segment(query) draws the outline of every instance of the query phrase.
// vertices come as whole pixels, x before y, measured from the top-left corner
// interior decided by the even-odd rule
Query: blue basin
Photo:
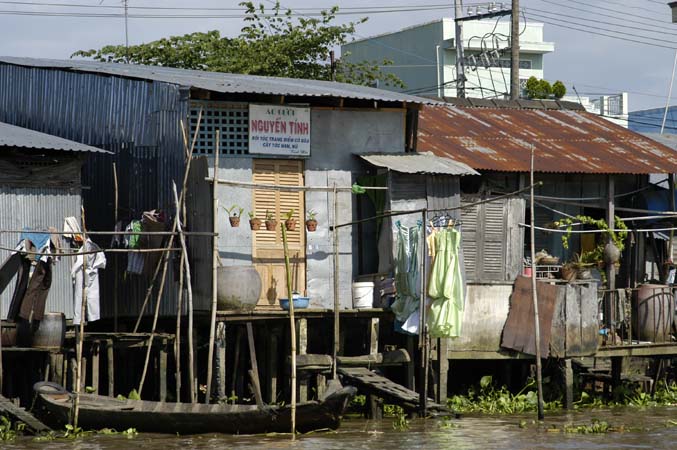
[[[309,297],[298,297],[293,299],[293,304],[295,309],[303,309],[308,307],[309,303]],[[281,308],[285,310],[289,310],[289,300],[286,298],[282,298],[279,300]]]

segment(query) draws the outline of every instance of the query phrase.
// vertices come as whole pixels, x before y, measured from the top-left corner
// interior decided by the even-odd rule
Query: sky
[[[545,40],[555,42],[555,52],[545,56],[545,79],[562,80],[572,95],[572,84],[581,95],[613,94],[623,91],[629,92],[629,107],[630,111],[665,106],[677,47],[677,24],[672,24],[667,0],[521,0],[520,5],[527,20],[544,23]],[[77,50],[96,48],[109,44],[125,44],[125,33],[122,0],[0,0],[0,55],[65,59]],[[130,17],[128,27],[130,44],[137,44],[168,36],[216,29],[226,36],[236,36],[244,25],[239,0],[129,0],[129,15],[179,15],[183,18],[154,18]],[[369,2],[356,0],[281,0],[283,6],[300,12],[337,5],[341,8],[409,7],[417,10],[380,13],[361,11],[359,15],[339,16],[338,21],[345,22],[367,16],[369,20],[357,28],[357,38],[383,33],[453,15],[453,0],[373,0]],[[104,17],[68,17],[62,14],[98,14]],[[187,15],[236,16],[232,17],[192,18]],[[463,5],[468,6],[481,2],[476,0],[466,0]],[[271,6],[271,0],[260,0],[265,6]],[[186,9],[152,9],[157,7]],[[677,85],[673,97],[677,99]],[[503,0],[506,6],[511,0]]]

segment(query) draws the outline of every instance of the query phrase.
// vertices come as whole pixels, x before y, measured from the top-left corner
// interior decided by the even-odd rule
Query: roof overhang
[[[422,152],[420,153],[391,153],[369,154],[357,154],[360,158],[374,166],[387,169],[398,173],[419,174],[451,175],[455,176],[476,175],[480,174],[469,166],[463,163],[454,160],[450,158],[437,156],[429,152]]]

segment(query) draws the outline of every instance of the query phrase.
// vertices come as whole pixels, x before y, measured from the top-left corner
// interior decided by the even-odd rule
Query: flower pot
[[[606,244],[604,251],[604,262],[607,264],[614,264],[619,262],[621,255],[620,249],[612,242]]]
[[[562,279],[568,282],[574,281],[576,278],[578,270],[577,268],[572,266],[564,265],[561,269],[561,275]]]
[[[275,220],[267,220],[265,221],[266,229],[269,231],[275,231],[277,223],[277,221]]]
[[[233,227],[239,227],[240,223],[240,217],[236,216],[229,216],[230,225]]]
[[[260,220],[262,219],[254,218],[252,219],[250,219],[249,222],[251,230],[260,230],[262,221]]]
[[[289,220],[285,220],[285,226],[287,231],[294,231],[296,228],[297,223],[296,219],[287,219]]]
[[[317,227],[317,220],[313,220],[308,220],[305,222],[307,231],[309,232],[313,232],[316,231]]]

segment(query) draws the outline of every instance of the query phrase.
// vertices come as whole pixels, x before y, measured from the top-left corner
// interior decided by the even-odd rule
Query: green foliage
[[[349,37],[354,34],[356,26],[365,22],[367,18],[344,24],[333,24],[339,8],[335,6],[322,12],[320,17],[309,18],[303,17],[293,18],[291,10],[283,10],[278,1],[270,11],[266,10],[263,3],[256,5],[251,1],[239,3],[245,10],[245,25],[238,36],[233,38],[222,37],[218,31],[200,32],[166,38],[130,47],[111,45],[105,46],[98,50],[80,50],[71,55],[108,62],[123,62],[210,71],[323,80],[331,80],[333,70],[336,80],[355,84],[372,85],[378,80],[392,86],[405,87],[402,81],[394,75],[383,72],[380,67],[393,63],[389,60],[353,63],[338,59],[333,68],[329,62],[331,49],[348,42]]]
[[[128,429],[123,431],[122,434],[130,438],[136,437],[138,434],[137,430],[134,428],[128,428]]]
[[[133,400],[141,400],[140,396],[136,389],[132,389],[129,393],[128,395],[128,399]]]
[[[81,427],[75,427],[68,423],[65,427],[65,431],[62,437],[69,439],[75,439],[83,437],[92,434],[92,432],[83,430]]]
[[[229,208],[226,208],[222,206],[223,209],[228,212],[229,216],[232,217],[241,217],[243,212],[244,212],[244,208],[243,208],[238,205],[233,205]]]
[[[265,217],[266,221],[270,221],[275,220],[275,218],[274,213],[268,210],[266,210]]]
[[[463,413],[477,412],[487,414],[514,414],[533,411],[537,411],[537,391],[531,390],[535,385],[535,381],[531,380],[519,393],[513,394],[504,386],[498,389],[494,388],[492,376],[483,376],[480,381],[480,388],[478,393],[474,388],[469,389],[467,395],[455,395],[448,400],[448,406],[455,411]],[[561,407],[561,402],[557,400],[550,402],[545,402],[543,407],[547,410],[557,409]]]
[[[309,209],[306,213],[306,219],[309,220],[316,220],[316,216],[317,214],[315,210],[311,209]]]
[[[355,395],[352,399],[349,406],[352,409],[363,409],[366,404],[366,396],[361,394],[357,395]]]
[[[254,211],[249,211],[248,214],[250,220],[252,220],[256,218],[256,212]]]
[[[604,231],[603,236],[610,236],[617,248],[622,252],[625,247],[625,241],[628,235],[628,229],[625,223],[616,215],[615,220],[614,229],[619,231],[611,230],[605,219],[595,219],[589,216],[578,215],[572,218],[567,217],[553,223],[556,228],[566,227],[566,233],[562,235],[562,244],[565,249],[569,249],[569,241],[574,223],[593,226],[599,230]],[[579,259],[582,264],[589,264],[603,262],[604,249],[606,245],[603,238],[592,251],[586,252],[580,255]]]
[[[565,94],[566,96],[566,88],[564,84],[561,81],[557,80],[552,86],[552,92],[556,99],[561,99]]]
[[[283,215],[283,216],[285,220],[291,220],[296,210],[292,209],[288,211]]]
[[[559,99],[566,93],[566,88],[559,80],[552,86],[547,80],[539,79],[533,76],[527,80],[525,88],[526,96],[530,99],[547,99],[553,96]]]
[[[597,419],[592,419],[590,424],[580,425],[566,424],[563,429],[566,433],[591,434],[600,434],[607,433],[611,431],[614,431],[610,425],[605,421],[601,421]]]

